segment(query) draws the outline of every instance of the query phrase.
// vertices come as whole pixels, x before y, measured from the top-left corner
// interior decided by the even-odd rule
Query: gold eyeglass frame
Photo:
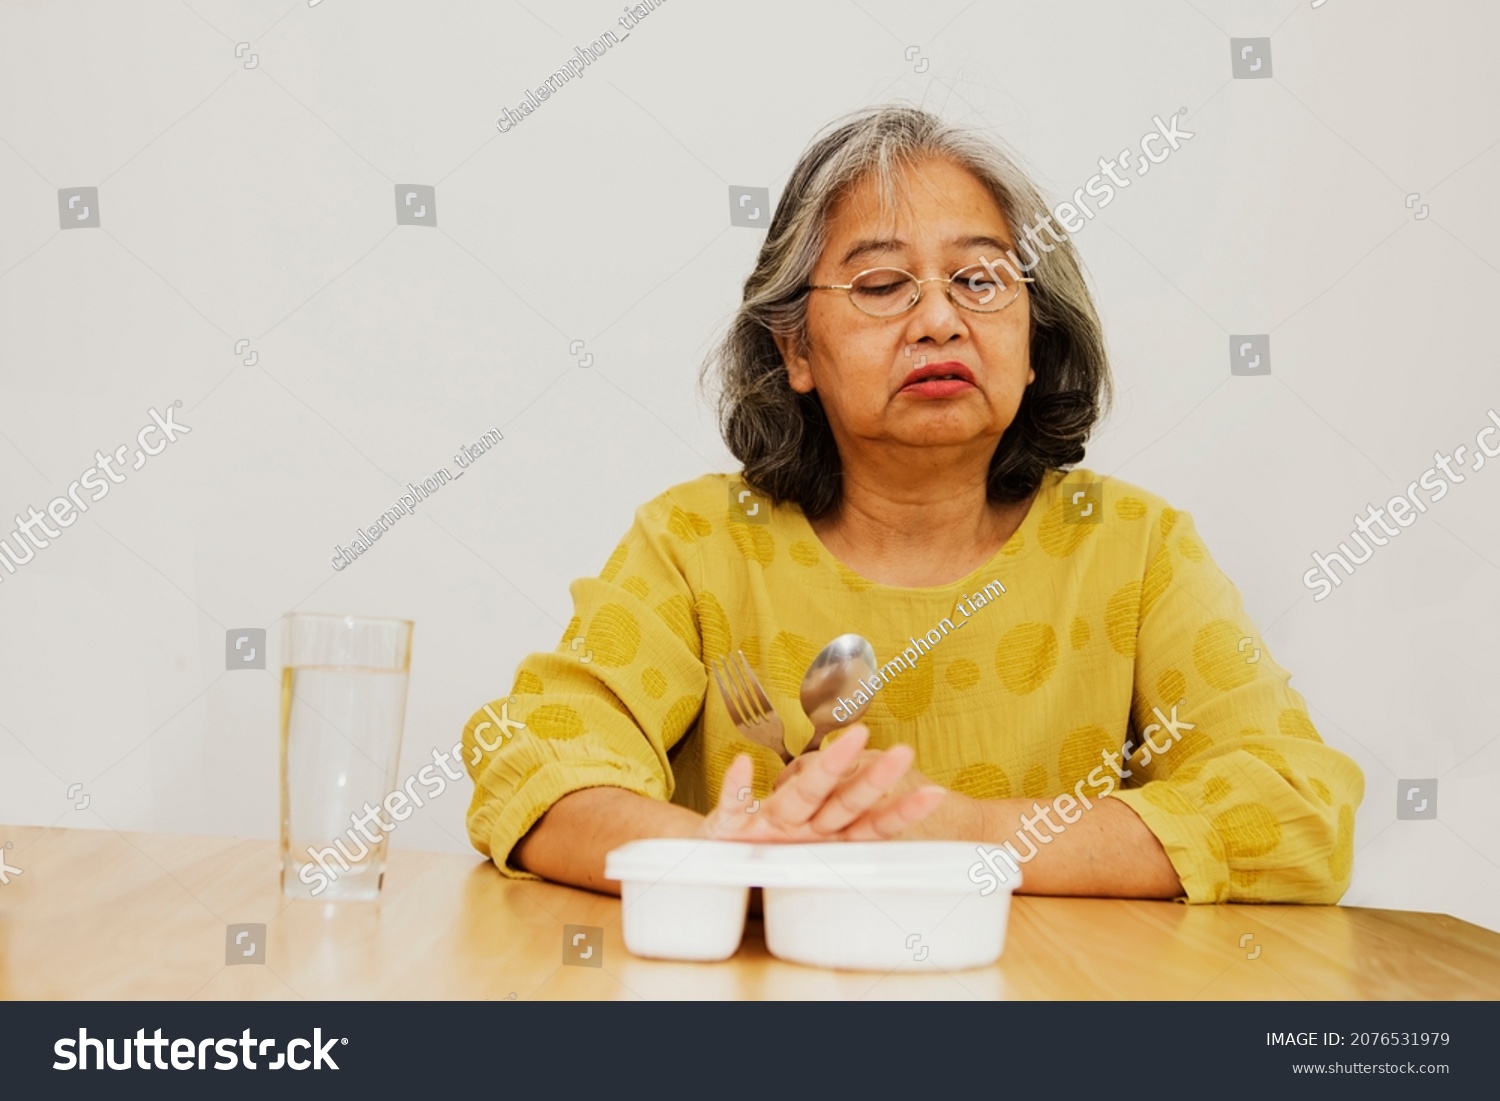
[[[946,277],[917,278],[913,273],[895,267],[879,267],[858,272],[849,284],[809,284],[808,289],[825,289],[845,291],[850,302],[863,314],[880,319],[889,319],[902,316],[914,308],[922,299],[924,283],[939,282],[948,284],[946,293],[953,305],[969,312],[984,314],[993,314],[1003,311],[1020,298],[1019,284],[1036,282],[1035,278],[1016,276],[1014,282],[1018,285],[1015,295],[1002,305],[993,309],[976,308],[958,301],[954,294],[953,285],[958,276],[973,269],[980,269],[993,277],[994,271],[983,264],[976,263],[962,268]],[[875,314],[864,308],[854,299],[852,291],[856,283],[864,277],[877,272],[891,272],[903,275],[917,286],[916,294],[904,308],[892,314]]]

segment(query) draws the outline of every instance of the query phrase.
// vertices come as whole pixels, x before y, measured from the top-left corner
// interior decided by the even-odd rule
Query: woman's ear
[[[800,340],[796,336],[774,333],[773,338],[786,366],[789,385],[796,393],[811,393],[815,388],[809,359],[802,349]]]

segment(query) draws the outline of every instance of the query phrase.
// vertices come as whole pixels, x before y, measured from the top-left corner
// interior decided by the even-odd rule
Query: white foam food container
[[[992,964],[1003,951],[1011,891],[1020,884],[1019,874],[983,895],[968,873],[978,857],[973,843],[942,841],[762,845],[688,839],[634,841],[607,854],[605,875],[622,884],[622,925],[627,948],[637,956],[710,962],[731,957],[742,939],[750,887],[764,887],[764,926],[768,950],[779,958],[819,967],[872,970],[955,970]]]

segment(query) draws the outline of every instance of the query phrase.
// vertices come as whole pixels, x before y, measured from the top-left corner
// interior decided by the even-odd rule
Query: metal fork
[[[741,650],[731,658],[711,660],[710,665],[730,718],[739,731],[755,742],[776,752],[785,764],[794,759],[785,746],[783,722],[775,712],[768,696]]]

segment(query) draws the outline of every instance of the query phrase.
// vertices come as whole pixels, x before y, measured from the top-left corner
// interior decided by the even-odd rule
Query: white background
[[[1327,739],[1366,770],[1351,904],[1444,912],[1500,929],[1500,744],[1493,704],[1500,656],[1500,465],[1470,475],[1321,604],[1300,582],[1313,550],[1332,550],[1367,504],[1383,502],[1474,435],[1500,401],[1493,325],[1500,296],[1500,81],[1492,61],[1500,10],[1479,0],[1424,5],[1384,2],[923,3],[670,2],[508,134],[493,121],[620,14],[620,4],[200,0],[125,4],[0,0],[0,535],[14,513],[41,507],[176,399],[191,433],[151,460],[14,575],[0,574],[0,823],[275,837],[277,825],[276,632],[267,671],[225,671],[225,631],[273,624],[289,609],[413,617],[417,622],[402,777],[454,742],[475,707],[505,692],[524,654],[553,647],[570,615],[569,580],[597,572],[639,503],[704,471],[733,469],[695,380],[704,354],[730,318],[763,232],[729,225],[729,185],[780,187],[811,135],[848,110],[900,98],[998,135],[1058,200],[1174,111],[1194,136],[1077,234],[1104,321],[1120,397],[1086,464],[1145,486],[1190,512]],[[328,558],[396,498],[493,426],[506,438],[340,575]],[[399,828],[395,846],[465,851],[466,782]],[[1271,376],[1229,377],[1229,334],[1270,333]],[[1230,79],[1230,37],[1272,37],[1272,79]],[[395,225],[395,186],[435,184],[438,229]],[[1396,820],[1398,778],[1439,779],[1437,820]],[[97,185],[101,227],[60,231],[57,191]]]

